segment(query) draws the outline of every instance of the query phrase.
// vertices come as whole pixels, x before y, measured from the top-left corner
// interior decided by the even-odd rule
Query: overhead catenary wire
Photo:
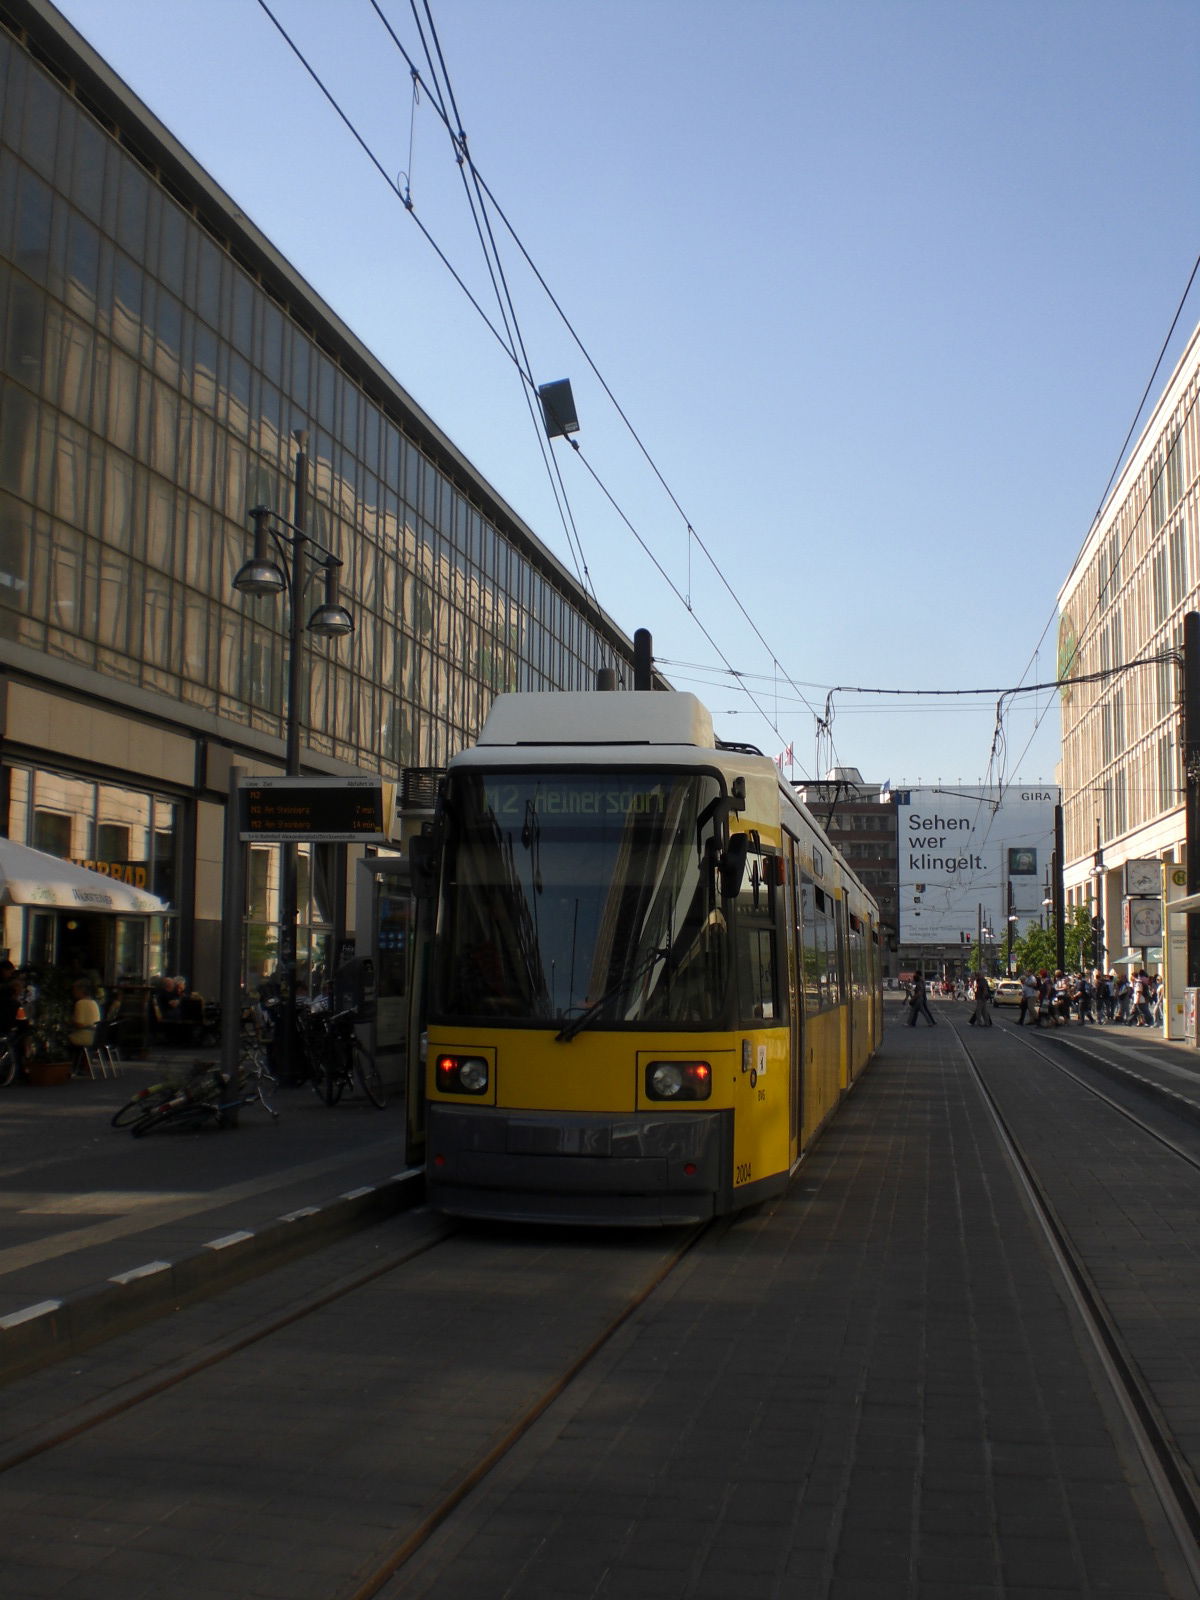
[[[272,12],[266,0],[256,0],[261,7],[389,187],[412,217],[494,337],[517,367],[529,388],[535,387],[532,375],[519,358],[512,344],[493,323],[418,217],[410,200],[406,201],[399,188],[316,71]],[[604,495],[677,597],[683,598],[676,586],[596,471],[586,459],[574,439],[568,441]],[[724,658],[714,639],[697,617],[697,623],[709,644]],[[439,114],[449,127],[450,122],[435,91],[429,91],[432,102],[439,106]],[[770,718],[752,695],[748,695],[759,714],[770,724]],[[420,75],[409,57],[398,45],[417,80]],[[370,2],[378,13],[374,0]]]
[[[581,540],[557,457],[549,445],[533,396],[533,369],[520,327],[520,323],[482,193],[479,176],[470,155],[468,143],[428,0],[424,0],[425,19],[432,47],[427,40],[415,0],[409,2],[426,54],[427,62],[438,89],[437,105],[441,108],[455,154],[468,203],[505,328],[506,349],[523,380],[522,393],[571,552],[580,584],[598,605]],[[376,0],[369,0],[393,41],[399,42]],[[453,115],[453,128],[444,116],[447,103]]]
[[[558,315],[660,483],[686,525],[689,541],[694,540],[760,642],[780,668],[781,663],[712,554],[697,532],[635,429],[593,360],[557,299],[553,294],[476,166],[465,139],[449,85],[444,98],[435,79],[439,71],[444,78],[444,60],[435,36],[431,47],[426,40],[414,0],[409,0],[435,84],[431,86],[424,81],[418,67],[404,47],[376,0],[368,0],[409,69],[415,84],[426,87],[432,105],[449,132],[456,151],[456,159],[468,166],[481,192],[486,195]],[[532,391],[536,385],[527,361],[523,365],[513,344],[485,313],[476,297],[470,293],[461,277],[416,215],[411,193],[403,194],[374,154],[350,118],[267,4],[267,0],[258,0],[258,3],[382,176],[420,227],[423,235],[433,247],[501,347],[518,368],[527,387]],[[684,595],[673,582],[671,589],[692,618],[698,621],[690,594]],[[435,34],[428,0],[424,0],[426,18],[431,34]],[[761,706],[756,708],[770,726],[776,726]],[[581,583],[590,590],[590,573],[586,584],[581,573]],[[712,643],[711,633],[702,627],[705,637]],[[436,50],[440,67],[435,67],[433,56]],[[589,468],[597,482],[601,481],[594,468]],[[808,708],[815,718],[816,710],[809,704]],[[446,99],[451,101],[451,110],[447,110]],[[657,569],[662,572],[661,563],[656,563]],[[627,517],[622,518],[632,527]]]

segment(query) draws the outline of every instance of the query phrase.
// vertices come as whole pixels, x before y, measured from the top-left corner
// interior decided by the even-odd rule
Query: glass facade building
[[[439,766],[474,735],[496,690],[591,688],[599,669],[632,663],[632,644],[378,363],[44,0],[0,0],[0,653],[7,832],[20,840],[146,879],[179,913],[135,948],[129,933],[105,933],[105,964],[186,969],[215,985],[222,815],[232,766],[279,772],[285,743],[289,641],[284,604],[235,592],[231,580],[250,552],[249,507],[264,505],[290,517],[296,429],[307,431],[306,529],[341,560],[342,597],[357,625],[345,641],[304,640],[303,770],[394,777]],[[303,924],[332,937],[353,878],[321,849],[305,853]],[[269,855],[251,868],[254,904],[269,928],[279,876]],[[31,937],[10,918],[3,931],[10,947]]]

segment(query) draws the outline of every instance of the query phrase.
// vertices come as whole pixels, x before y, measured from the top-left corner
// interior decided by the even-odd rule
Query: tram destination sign
[[[389,826],[394,804],[394,786],[378,778],[321,778],[247,777],[239,787],[239,838],[245,842],[383,843],[390,838]]]

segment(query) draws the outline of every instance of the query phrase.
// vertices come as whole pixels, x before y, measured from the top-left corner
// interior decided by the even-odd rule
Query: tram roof
[[[711,714],[695,696],[687,692],[636,691],[540,692],[501,694],[493,702],[477,741],[477,746],[590,746],[683,745],[714,751],[716,745]]]

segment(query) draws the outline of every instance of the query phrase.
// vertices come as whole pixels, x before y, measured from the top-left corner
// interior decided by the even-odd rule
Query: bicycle
[[[193,1080],[213,1069],[207,1063],[196,1063],[184,1078],[173,1077],[145,1086],[136,1092],[130,1100],[116,1111],[111,1118],[111,1126],[118,1128],[129,1128],[140,1121],[156,1114],[176,1097],[185,1092]]]
[[[279,1114],[273,1102],[277,1083],[267,1066],[262,1050],[256,1044],[243,1050],[237,1071],[232,1078],[213,1064],[197,1063],[183,1083],[151,1085],[113,1117],[113,1126],[127,1126],[134,1137],[142,1137],[154,1131],[194,1129],[211,1120],[219,1127],[236,1125],[238,1111],[245,1106],[259,1103],[275,1121]]]
[[[354,1028],[355,1012],[352,1007],[339,1012],[324,1015],[318,1073],[314,1077],[314,1087],[328,1106],[336,1104],[346,1089],[357,1085],[377,1109],[386,1109],[387,1095],[374,1059],[361,1043]]]
[[[0,1035],[0,1087],[12,1084],[24,1066],[24,1056],[20,1036],[15,1034]]]

